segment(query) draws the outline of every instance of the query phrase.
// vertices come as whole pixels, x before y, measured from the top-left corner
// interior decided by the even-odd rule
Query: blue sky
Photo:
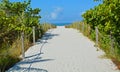
[[[42,18],[41,17],[40,22],[44,22],[55,23],[69,23],[82,20],[81,14],[82,15],[86,10],[90,10],[89,9],[94,7],[95,6],[96,6],[102,2],[94,2],[94,0],[31,0],[31,7],[34,8],[40,8],[41,10],[40,14]],[[14,1],[24,1],[22,0],[11,0]]]

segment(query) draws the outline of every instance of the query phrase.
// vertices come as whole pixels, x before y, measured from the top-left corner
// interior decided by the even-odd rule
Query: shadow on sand
[[[41,39],[37,39],[39,40],[35,43],[38,44],[42,44],[41,48],[40,46],[40,53],[33,55],[25,57],[25,59],[15,65],[7,71],[5,72],[49,72],[47,70],[38,68],[37,67],[33,68],[32,65],[32,64],[37,63],[51,61],[55,59],[41,59],[43,58],[39,56],[44,53],[41,52],[42,50],[42,49],[47,42],[48,44],[47,40],[51,39],[55,36],[58,36],[58,34],[53,34],[50,32],[48,33],[46,33]],[[22,65],[23,65],[23,66],[22,67]],[[25,67],[24,68],[24,66],[25,66]]]
[[[56,36],[59,36],[59,34],[54,34],[50,33],[52,32],[51,30],[49,33],[45,33],[45,36],[44,34],[42,38],[37,40],[36,44],[38,44],[42,43],[42,45],[40,49],[40,54],[44,54],[41,52],[43,47],[46,43],[49,43],[47,42],[50,38],[51,39]]]
[[[41,59],[41,56],[40,58],[38,57],[39,58],[30,59],[22,61],[18,63],[12,68],[7,71],[8,72],[49,72],[47,70],[38,68],[36,66],[35,68],[31,66],[33,65],[31,64],[37,63],[51,61],[55,59]],[[28,67],[24,67],[22,66],[21,68],[21,65],[24,65]]]
[[[44,34],[42,38],[37,40],[36,44],[43,43],[47,43],[47,40],[51,39],[56,36],[59,36],[59,34],[57,34],[45,33],[45,36]]]
[[[11,69],[8,71],[5,72],[48,72],[48,71],[44,69],[34,68],[29,68],[16,66],[15,65],[14,69]]]

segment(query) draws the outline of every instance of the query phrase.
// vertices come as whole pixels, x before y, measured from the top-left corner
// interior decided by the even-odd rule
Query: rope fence
[[[15,40],[11,42],[13,43],[9,42],[10,39],[11,40],[13,40],[13,39],[12,37],[10,38],[9,36],[8,40],[9,39],[7,42],[6,40],[5,43],[4,42],[1,48],[0,46],[0,72],[4,72],[5,69],[6,71],[7,67],[8,69],[10,65],[11,67],[12,63],[18,62],[19,59],[15,59],[13,58],[17,58],[21,55],[20,59],[21,57],[21,59],[25,59],[25,52],[29,47],[30,45],[31,47],[31,44],[28,39],[32,37],[33,41],[33,45],[35,45],[35,38],[36,40],[35,35],[37,34],[35,34],[37,30],[36,31],[35,27],[33,27],[33,31],[28,34],[26,34],[23,32],[21,32],[17,37],[19,38],[14,39]],[[2,38],[1,41],[3,40]],[[33,34],[33,38],[32,36]]]
[[[8,42],[5,44],[6,49],[2,53],[0,53],[0,55],[1,57],[6,57],[7,55],[11,55],[15,50],[18,49],[18,43],[19,45],[21,44],[21,46],[19,46],[19,47],[21,47],[21,50],[18,51],[21,51],[22,54],[22,59],[24,59],[25,58],[25,55],[24,52],[25,52],[25,49],[24,48],[25,48],[25,44],[24,44],[25,38],[27,38],[30,37],[31,34],[33,34],[34,36],[33,36],[34,37],[33,40],[35,42],[35,28],[33,28],[34,32],[29,33],[28,35],[25,35],[24,32],[21,33],[21,35],[20,35],[21,37],[18,38],[18,41],[16,41],[16,43],[14,44],[14,46],[12,46],[12,48],[10,48],[11,47],[11,44]],[[8,49],[9,47],[10,49]],[[9,38],[10,39],[10,38]],[[21,43],[20,43],[21,42]]]
[[[97,28],[99,27],[95,27],[95,30],[91,29],[90,25],[87,24],[83,22],[76,22],[71,25],[69,26],[66,26],[66,28],[74,28],[78,30],[82,33],[84,34],[82,35],[84,35],[91,39],[95,42],[95,45],[94,46],[98,49],[96,50],[100,50],[97,48],[100,48],[105,51],[105,52],[111,56],[115,56],[114,57],[119,55],[120,53],[119,54],[120,49],[119,51],[120,47],[120,46],[112,34],[112,33],[111,31],[109,35],[108,35],[102,32]]]
[[[102,34],[98,28],[97,26],[95,29],[95,37],[94,35],[95,39],[95,45],[96,47],[100,47],[102,49],[108,54],[110,54],[110,56],[114,56],[112,57],[117,56],[117,53],[119,52],[117,52],[120,47],[115,38],[113,36],[111,31],[109,35],[105,34]]]

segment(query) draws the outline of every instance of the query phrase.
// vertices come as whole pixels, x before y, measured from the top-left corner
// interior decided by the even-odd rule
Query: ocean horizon
[[[73,24],[71,23],[50,23],[53,24],[57,26],[63,26]]]

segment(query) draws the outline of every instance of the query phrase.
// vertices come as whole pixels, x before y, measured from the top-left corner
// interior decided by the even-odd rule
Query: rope
[[[9,55],[13,53],[13,51],[15,51],[17,47],[17,45],[18,43],[19,45],[18,40],[16,44],[14,44],[13,48],[10,48],[11,44],[8,42],[6,43],[7,47],[6,46],[7,50],[1,53],[0,52],[0,56],[5,56]],[[31,36],[30,35],[34,32],[30,31],[31,32],[23,37],[27,38]],[[1,38],[0,38],[1,41],[3,39]],[[8,39],[12,39],[14,38],[10,38]],[[22,39],[20,38],[19,38],[20,40]],[[34,29],[37,30],[39,29]],[[9,48],[11,49],[8,49]]]

